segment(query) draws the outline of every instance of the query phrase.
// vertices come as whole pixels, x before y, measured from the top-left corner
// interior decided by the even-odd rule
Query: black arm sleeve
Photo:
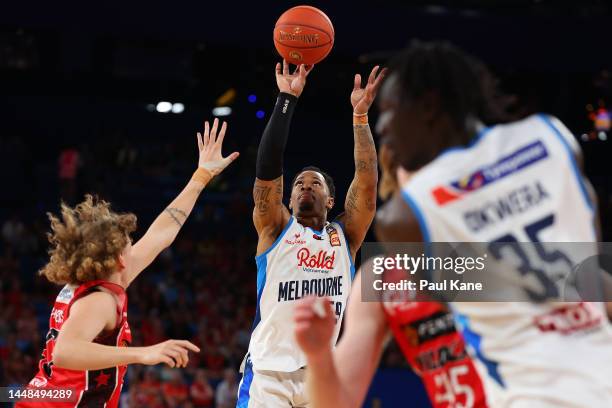
[[[256,164],[256,177],[262,180],[273,180],[281,176],[283,172],[283,158],[287,140],[291,120],[298,98],[290,94],[281,92],[278,97],[274,110],[263,133],[259,146]]]

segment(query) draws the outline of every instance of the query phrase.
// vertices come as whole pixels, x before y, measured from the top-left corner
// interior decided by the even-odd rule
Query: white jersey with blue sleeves
[[[562,123],[555,118],[540,114],[512,123],[484,129],[468,147],[450,148],[417,172],[402,189],[404,198],[417,218],[425,242],[492,242],[497,241],[538,242],[595,242],[594,207],[575,158],[580,146]],[[612,402],[612,331],[602,303],[563,303],[551,301],[535,302],[521,302],[453,303],[453,308],[466,340],[479,359],[489,401],[492,406],[585,407],[611,407]],[[576,315],[585,321],[575,322]],[[568,252],[568,259],[577,256]]]
[[[310,294],[330,297],[337,319],[332,345],[336,343],[355,271],[347,240],[341,224],[337,222],[327,223],[322,231],[316,231],[299,223],[295,217],[291,217],[281,234],[268,250],[256,257],[257,269],[257,310],[249,347],[249,354],[254,369],[287,372],[296,371],[306,365],[306,359],[294,338],[293,314],[295,301]]]

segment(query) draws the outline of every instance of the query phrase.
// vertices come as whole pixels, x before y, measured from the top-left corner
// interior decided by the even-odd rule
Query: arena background
[[[26,384],[34,373],[46,331],[51,302],[58,290],[35,275],[46,260],[47,211],[56,211],[61,196],[71,205],[91,191],[113,202],[115,209],[135,212],[139,218],[137,238],[186,182],[196,165],[195,133],[216,107],[231,107],[226,152],[237,150],[243,155],[214,184],[207,188],[176,242],[128,290],[134,345],[148,345],[167,338],[188,338],[203,347],[186,370],[130,367],[123,406],[234,406],[223,394],[238,382],[237,368],[247,347],[255,303],[255,233],[251,223],[251,194],[257,145],[277,93],[273,70],[279,58],[272,45],[272,30],[278,15],[298,2],[199,2],[88,4],[4,3],[0,15],[0,164],[1,196],[0,231],[0,386]],[[385,1],[367,2],[309,2],[327,12],[335,26],[336,42],[330,56],[311,73],[294,118],[285,161],[287,180],[303,165],[316,164],[335,176],[339,196],[343,198],[353,173],[350,93],[354,72],[366,73],[412,39],[447,39],[480,57],[493,68],[508,99],[514,119],[539,111],[555,114],[572,129],[584,149],[587,173],[598,193],[604,241],[612,239],[611,217],[610,122],[612,55],[610,51],[611,11],[604,1],[559,2],[549,1],[414,1]],[[407,395],[414,406],[427,406],[419,381],[408,369],[394,344],[386,352],[366,405],[374,407],[403,406]],[[212,395],[188,403],[190,386]],[[69,170],[75,159],[80,164],[75,172]]]

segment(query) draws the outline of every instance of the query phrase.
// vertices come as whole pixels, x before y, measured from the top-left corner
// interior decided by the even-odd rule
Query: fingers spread
[[[199,152],[200,151],[202,151],[204,147],[201,134],[198,132],[197,131],[196,137],[198,145]]]
[[[219,135],[217,138],[217,143],[222,145],[224,138],[227,127],[227,122],[225,121],[223,121]]]
[[[284,59],[283,60],[283,75],[289,75],[289,66],[288,62]]]
[[[275,67],[275,71],[276,75],[280,75],[281,73],[281,64],[279,63],[277,63]]]
[[[239,157],[239,152],[233,152],[226,158],[224,159],[227,160],[229,162],[228,164],[232,162]]]
[[[210,135],[210,142],[215,144],[216,140],[218,124],[218,118],[215,118],[213,122],[213,124]]]
[[[204,126],[204,138],[203,143],[205,148],[209,143],[210,137],[209,121],[205,121]]]
[[[379,67],[377,64],[372,70],[369,76],[368,81],[369,84],[373,84],[376,78],[376,74],[379,68]]]
[[[361,87],[361,78],[360,74],[356,74],[354,78],[354,87],[353,89],[354,91],[360,89]]]

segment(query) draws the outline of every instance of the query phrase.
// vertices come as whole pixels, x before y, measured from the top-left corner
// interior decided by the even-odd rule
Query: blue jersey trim
[[[436,159],[437,159],[447,154],[466,150],[471,148],[477,144],[488,132],[495,127],[484,127],[469,141],[467,145],[457,146],[452,146],[445,149],[437,155]]]
[[[588,193],[584,180],[577,164],[575,155],[566,139],[554,125],[546,115],[542,114],[538,114],[539,118],[549,127],[561,142],[565,148],[569,156],[572,167],[573,172],[578,183],[584,199],[587,205],[591,211],[594,211],[594,206]]]
[[[255,257],[257,268],[257,290],[256,313],[252,327],[253,332],[261,320],[260,301],[265,286],[267,267],[267,254],[277,246],[293,222],[293,218],[292,216],[273,244],[265,251],[261,254]]]
[[[252,327],[253,332],[261,320],[260,302],[265,285],[266,280],[267,262],[267,256],[256,258],[257,270],[257,289],[256,312]]]
[[[479,359],[485,366],[490,377],[497,382],[500,386],[505,388],[505,383],[500,375],[498,367],[499,363],[495,361],[491,360],[484,356],[481,345],[482,337],[471,329],[469,326],[469,318],[466,316],[455,312],[455,318],[462,331],[462,334],[467,344],[471,346]]]
[[[275,248],[282,239],[286,232],[292,224],[294,220],[294,217],[291,217],[277,238],[274,242],[269,248],[259,255],[255,256],[256,262],[258,258],[264,257],[271,251]]]
[[[248,404],[250,399],[250,389],[254,375],[252,368],[252,364],[249,356],[247,356],[243,377],[238,392],[238,398],[236,408],[248,408]]]
[[[423,237],[423,241],[426,243],[431,243],[431,235],[424,217],[423,213],[418,205],[410,195],[410,194],[402,188],[402,196],[408,205],[411,209],[417,220]]]
[[[342,231],[347,250],[349,261],[350,259],[350,265],[351,283],[354,279],[356,271],[353,259],[351,253],[349,244],[345,230],[344,224],[340,221],[336,220],[333,222],[337,223],[340,227]]]

